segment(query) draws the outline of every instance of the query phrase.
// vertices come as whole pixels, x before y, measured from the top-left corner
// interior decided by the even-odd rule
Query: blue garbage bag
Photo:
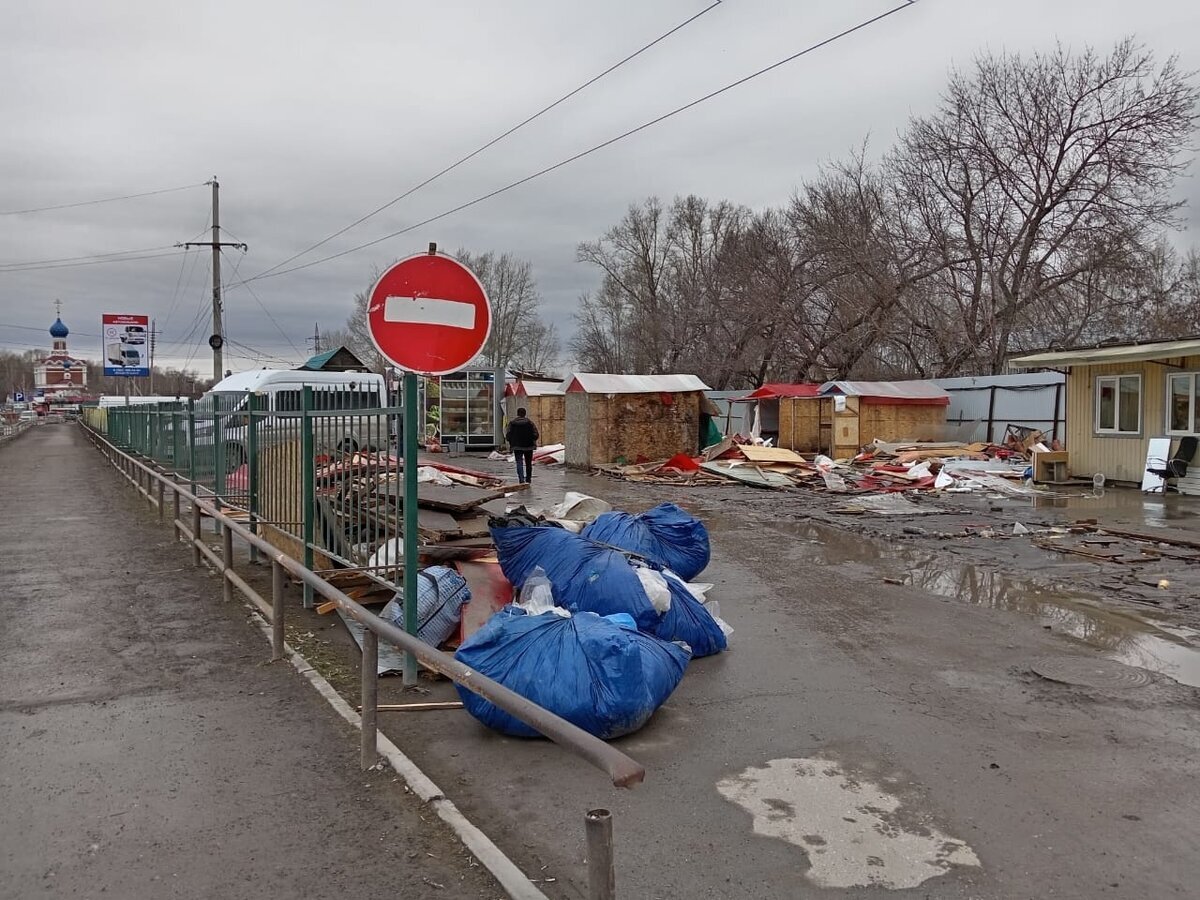
[[[501,568],[508,580],[518,592],[528,576],[540,565],[551,582],[556,603],[572,612],[588,611],[602,616],[617,613],[629,613],[642,631],[653,631],[661,616],[651,603],[631,565],[622,553],[561,528],[519,527],[491,528]]]
[[[432,566],[418,572],[417,591],[418,638],[435,647],[439,646],[453,634],[460,622],[462,606],[470,600],[470,593],[466,580],[455,570],[440,566]],[[404,630],[404,601],[403,592],[398,592],[380,613],[380,617]]]
[[[702,572],[710,561],[710,542],[706,528],[699,520],[673,503],[664,503],[638,515],[633,515],[618,511],[603,513],[582,531],[582,535],[591,539],[633,552],[677,573],[683,579],[692,580]]]
[[[651,633],[664,640],[686,642],[691,649],[694,657],[702,657],[718,653],[726,649],[728,644],[726,635],[709,611],[691,592],[683,582],[668,573],[663,573],[671,595],[671,604]]]
[[[459,661],[601,739],[611,739],[639,730],[668,698],[682,678],[690,656],[686,649],[612,620],[583,611],[568,618],[552,613],[531,616],[511,604],[491,617],[485,625],[462,644],[455,655]],[[464,687],[455,685],[467,711],[486,726],[512,736],[535,737],[540,733]]]

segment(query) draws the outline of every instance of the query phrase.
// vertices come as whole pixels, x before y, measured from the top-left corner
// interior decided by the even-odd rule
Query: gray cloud
[[[374,4],[268,0],[187,5],[127,0],[121,4],[9,2],[0,39],[0,109],[7,138],[0,146],[0,208],[13,209],[149,190],[220,177],[226,235],[251,245],[238,270],[243,278],[266,269],[379,205],[706,5],[704,0],[571,4],[553,0]],[[1044,50],[1055,42],[1104,47],[1134,32],[1161,56],[1179,52],[1186,68],[1200,69],[1200,23],[1191,0],[1012,2],[1001,4],[921,0],[912,9],[552,175],[423,229],[328,263],[252,285],[285,337],[244,287],[227,294],[227,325],[233,341],[292,359],[315,323],[339,328],[373,269],[437,241],[443,249],[506,250],[533,261],[551,319],[567,334],[578,295],[595,285],[596,274],[575,262],[575,246],[613,225],[631,201],[692,192],[758,207],[783,202],[801,181],[870,134],[872,150],[883,151],[909,116],[931,110],[948,71],[983,50]],[[399,229],[559,160],[888,7],[874,0],[801,4],[788,0],[727,0],[719,8],[489,152],[311,255],[310,260]],[[103,311],[147,312],[164,332],[163,362],[206,368],[207,258],[181,270],[183,257],[0,275],[0,322],[45,328],[59,296],[83,354]],[[208,191],[198,188],[177,194],[36,215],[0,217],[0,262],[167,245],[197,237],[208,213]],[[40,342],[37,333],[0,326],[0,347]],[[1192,178],[1180,186],[1194,224],[1200,189]]]

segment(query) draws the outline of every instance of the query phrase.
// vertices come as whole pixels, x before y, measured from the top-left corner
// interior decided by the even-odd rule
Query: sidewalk
[[[190,564],[190,556],[89,444],[78,425],[45,425],[0,448],[0,792],[0,898],[62,897],[161,898],[495,898],[503,895],[481,866],[475,865],[456,838],[387,772],[362,774],[357,765],[358,738],[287,663],[269,664],[269,648],[241,605],[224,605],[218,581]]]

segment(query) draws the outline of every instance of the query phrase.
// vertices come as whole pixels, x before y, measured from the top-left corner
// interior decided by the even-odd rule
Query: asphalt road
[[[492,898],[502,895],[485,871],[470,860],[455,837],[388,773],[363,774],[357,766],[357,736],[286,663],[269,664],[269,648],[240,604],[224,604],[217,579],[190,565],[190,558],[73,425],[44,425],[0,448],[0,874],[0,898],[79,897],[160,900],[164,898]]]
[[[694,661],[677,691],[646,728],[618,743],[648,768],[647,782],[633,791],[616,791],[599,774],[547,742],[504,738],[459,713],[430,716],[419,731],[392,735],[524,868],[556,877],[550,896],[585,897],[581,817],[592,806],[614,810],[619,889],[626,897],[787,898],[1162,898],[1200,895],[1200,834],[1194,818],[1200,802],[1200,692],[1161,675],[1132,670],[1145,684],[1099,689],[1045,681],[1030,670],[1037,658],[1099,660],[1104,654],[1023,612],[884,581],[868,547],[844,563],[825,562],[810,530],[796,527],[777,498],[756,507],[741,492],[689,490],[538,471],[532,502],[556,503],[565,487],[595,494],[634,512],[667,498],[692,508],[710,524],[714,561],[704,576],[735,632],[725,655]],[[442,684],[429,697],[453,694]]]

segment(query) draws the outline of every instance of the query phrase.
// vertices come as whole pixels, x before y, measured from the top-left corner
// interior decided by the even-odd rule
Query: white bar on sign
[[[472,303],[429,297],[418,298],[398,296],[389,296],[385,298],[384,318],[387,322],[443,326],[470,329],[475,328],[476,308]]]

